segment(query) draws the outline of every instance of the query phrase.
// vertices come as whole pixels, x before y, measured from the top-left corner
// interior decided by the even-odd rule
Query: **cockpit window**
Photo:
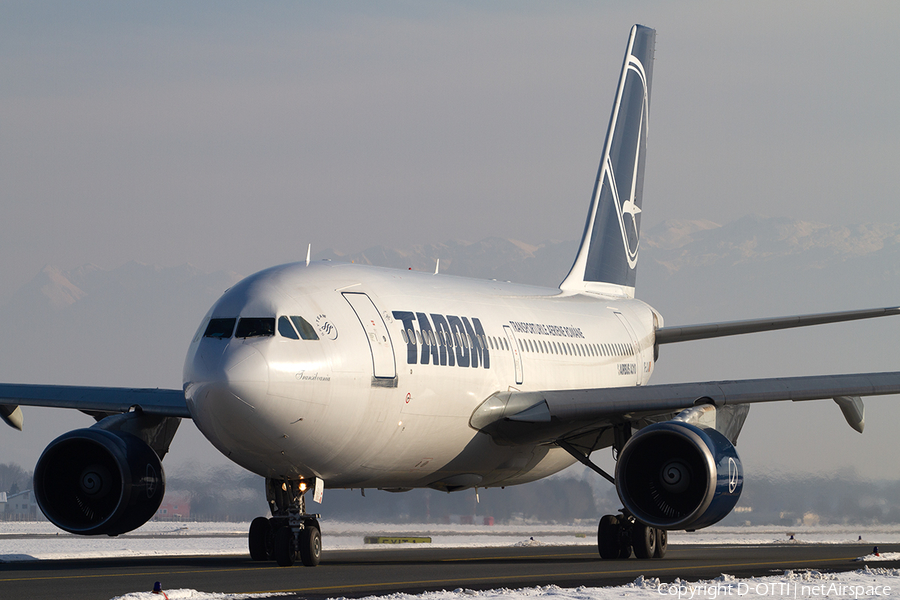
[[[290,318],[303,340],[318,340],[319,338],[313,326],[302,317],[298,316],[291,316]]]
[[[204,337],[220,339],[226,339],[231,337],[235,327],[236,318],[212,318],[209,322],[204,334]]]
[[[235,337],[240,338],[261,337],[274,336],[275,326],[275,317],[268,318],[241,318],[238,324]]]
[[[300,338],[299,337],[291,324],[289,319],[285,316],[281,316],[278,320],[278,331],[281,336],[287,338],[296,340]]]

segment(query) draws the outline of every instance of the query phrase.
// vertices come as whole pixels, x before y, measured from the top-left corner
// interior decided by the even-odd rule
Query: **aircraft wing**
[[[632,387],[497,393],[488,398],[472,415],[471,425],[505,443],[538,442],[553,442],[626,421],[634,421],[658,415],[670,415],[700,404],[710,404],[718,408],[762,402],[834,399],[841,408],[849,424],[860,432],[864,423],[861,396],[900,394],[900,372],[812,376],[653,385]]]
[[[17,384],[0,384],[0,417],[10,425],[21,430],[22,421],[20,405],[76,409],[91,413],[122,413],[138,407],[145,414],[169,417],[192,418],[185,401],[184,392],[180,390],[149,388],[144,389],[136,388]]]
[[[656,330],[655,341],[657,345],[671,343],[777,330],[823,324],[891,316],[900,314],[900,307],[881,308],[770,318],[722,322],[685,326],[663,327]]]

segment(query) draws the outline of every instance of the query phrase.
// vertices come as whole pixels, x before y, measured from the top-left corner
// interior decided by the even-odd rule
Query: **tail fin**
[[[652,69],[655,47],[655,30],[635,24],[630,33],[597,178],[581,244],[572,269],[560,286],[561,290],[606,292],[633,297],[639,248],[639,237]]]

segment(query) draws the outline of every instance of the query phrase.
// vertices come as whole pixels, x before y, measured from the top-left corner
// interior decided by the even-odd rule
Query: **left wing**
[[[18,429],[22,429],[22,415],[18,405],[77,409],[89,413],[122,413],[137,409],[148,415],[185,418],[191,418],[182,390],[150,388],[131,388],[49,385],[15,384],[0,384],[0,417],[8,424]]]
[[[472,426],[505,443],[556,442],[619,423],[673,414],[698,405],[711,405],[717,408],[762,402],[834,399],[841,408],[849,424],[860,432],[865,422],[861,396],[900,394],[900,372],[813,376],[653,385],[632,387],[522,392],[500,392],[489,397],[473,414],[470,420]]]
[[[686,326],[660,327],[655,332],[655,341],[656,345],[671,343],[737,335],[831,323],[843,322],[889,316],[900,315],[900,307],[881,308],[825,313],[821,313],[772,318],[731,321]]]

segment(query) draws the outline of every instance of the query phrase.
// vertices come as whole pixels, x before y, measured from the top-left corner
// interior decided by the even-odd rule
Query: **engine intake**
[[[150,519],[161,504],[165,488],[164,472],[157,454],[141,439],[127,432],[91,428],[71,431],[57,438],[43,452],[35,468],[34,477],[34,490],[37,503],[50,521],[65,531],[85,535],[106,534],[112,536],[130,531],[140,526]]]
[[[654,527],[666,529],[697,529],[714,524],[731,512],[740,497],[743,481],[741,462],[734,447],[726,437],[715,430],[677,421],[668,421],[646,427],[633,436],[621,451],[616,468],[617,492],[625,508],[638,520]]]

